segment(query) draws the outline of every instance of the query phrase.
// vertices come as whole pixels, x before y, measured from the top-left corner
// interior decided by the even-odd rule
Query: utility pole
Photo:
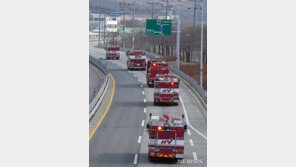
[[[135,8],[135,0],[133,2],[133,20],[132,25],[133,31],[132,44],[132,49],[134,49],[134,35],[135,37],[134,32],[134,22]]]
[[[200,86],[203,90],[203,0],[202,0],[201,9],[201,13],[202,11],[201,16],[201,42],[200,57]]]
[[[177,25],[176,44],[176,52],[177,62],[176,60],[177,65],[177,69],[179,70],[179,66],[180,62],[179,63],[180,59],[180,8],[178,5],[178,12]]]
[[[167,19],[168,11],[168,0],[166,0],[166,18],[164,19]]]

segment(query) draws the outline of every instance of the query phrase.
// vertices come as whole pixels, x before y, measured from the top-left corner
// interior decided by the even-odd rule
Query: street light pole
[[[133,2],[133,20],[132,24],[133,28],[132,26],[133,30],[132,44],[132,49],[134,49],[134,22],[135,8],[135,0]]]
[[[201,42],[200,57],[200,86],[203,90],[203,2],[202,0],[201,9],[201,13],[202,11],[201,16],[202,16],[201,19]]]
[[[101,16],[99,12],[99,27],[98,28],[99,32],[97,33],[99,33],[98,40],[98,47],[100,44],[100,35],[101,37],[100,29],[100,24],[101,26],[100,22],[101,24],[100,18],[101,20]]]
[[[125,48],[125,14],[126,4],[125,0],[124,1],[124,12],[123,10],[124,14],[123,19],[123,25],[124,23],[123,28],[123,48]]]
[[[106,13],[104,13],[104,23],[103,21],[104,25],[104,46],[106,46]]]
[[[152,2],[152,8],[151,15],[151,19],[153,19],[154,15],[154,0]]]
[[[195,27],[196,15],[196,10],[197,6],[196,8],[196,3],[194,3],[194,10],[193,23],[193,31]]]
[[[179,63],[180,59],[180,8],[178,5],[178,12],[177,25],[176,40],[176,54],[177,62],[176,60],[177,65],[177,69],[179,70],[179,66],[180,62]]]
[[[166,18],[164,19],[167,19],[168,11],[168,0],[166,0]]]

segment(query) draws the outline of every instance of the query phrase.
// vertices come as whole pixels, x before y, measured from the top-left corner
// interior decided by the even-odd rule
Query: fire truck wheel
[[[151,157],[148,157],[149,162],[150,161],[154,161],[155,159]]]
[[[177,102],[175,103],[173,104],[177,106],[178,106],[178,102]]]
[[[154,102],[154,105],[157,106],[159,104],[156,102]]]
[[[152,84],[149,84],[147,81],[147,85],[150,89],[152,86]]]

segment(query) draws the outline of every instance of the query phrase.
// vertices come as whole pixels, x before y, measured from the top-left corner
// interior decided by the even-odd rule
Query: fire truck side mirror
[[[184,119],[184,114],[182,114],[182,119]]]
[[[149,115],[150,116],[150,120],[151,120],[152,114],[151,112]]]
[[[184,127],[184,131],[185,133],[187,129],[187,125],[185,123]]]
[[[146,127],[147,130],[148,128],[149,130],[150,126],[147,122]]]

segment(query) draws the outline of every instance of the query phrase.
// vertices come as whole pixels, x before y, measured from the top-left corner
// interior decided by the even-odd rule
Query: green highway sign
[[[172,34],[172,20],[168,20],[154,19],[146,19],[146,35],[168,35],[168,36]]]

